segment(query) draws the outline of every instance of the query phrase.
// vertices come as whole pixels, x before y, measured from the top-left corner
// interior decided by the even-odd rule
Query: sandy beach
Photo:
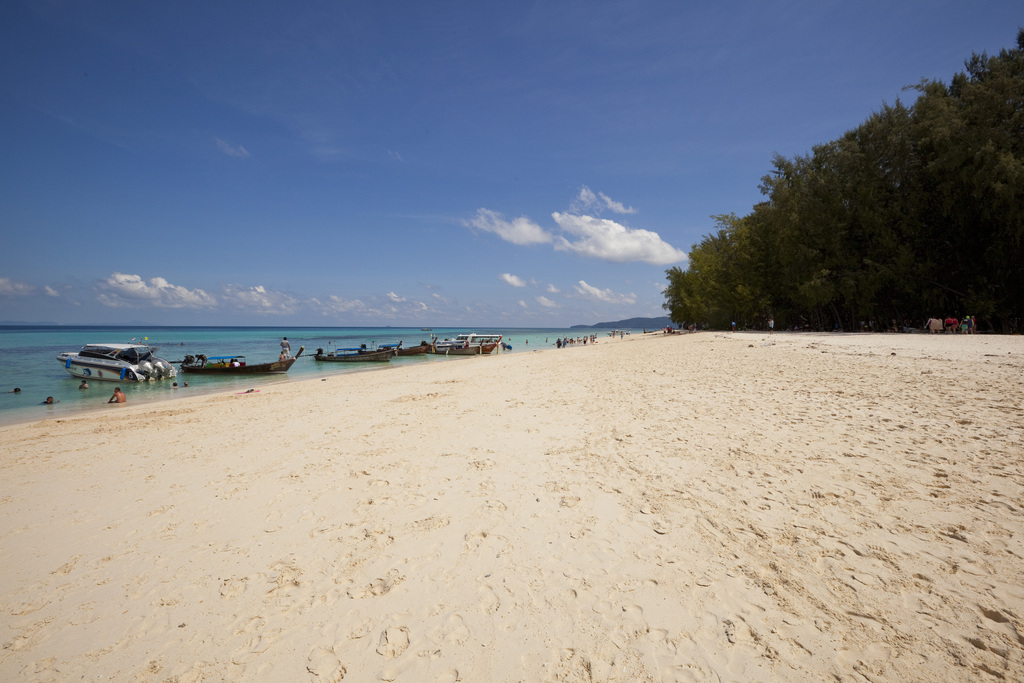
[[[256,394],[199,396],[154,406],[121,405],[90,415],[0,428],[0,642],[0,680],[51,681],[612,681],[935,681],[1022,680],[1024,669],[1024,337],[711,333],[634,336],[583,347],[434,363],[266,387]]]

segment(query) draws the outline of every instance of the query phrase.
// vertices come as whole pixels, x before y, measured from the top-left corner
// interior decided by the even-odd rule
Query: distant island
[[[662,329],[672,324],[670,316],[654,317],[655,318],[640,317],[611,322],[602,322],[592,325],[574,325],[568,329]]]

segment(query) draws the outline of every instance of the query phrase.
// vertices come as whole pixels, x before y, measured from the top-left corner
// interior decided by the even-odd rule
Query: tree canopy
[[[1019,331],[1024,315],[1024,28],[1017,35],[1017,47],[992,56],[973,54],[949,84],[928,80],[911,87],[918,93],[914,105],[886,104],[855,129],[836,140],[815,146],[809,154],[787,158],[777,154],[759,186],[765,198],[748,216],[714,215],[717,230],[692,247],[688,269],[668,269],[665,307],[673,321],[727,327],[732,320],[747,328],[774,316],[779,327],[806,326],[816,329],[857,329],[866,323],[874,329],[922,325],[928,317],[974,315],[982,326],[1002,331]]]

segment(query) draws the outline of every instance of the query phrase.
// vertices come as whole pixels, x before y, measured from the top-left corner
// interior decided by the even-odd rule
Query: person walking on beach
[[[108,401],[108,403],[126,403],[126,396],[120,387],[115,387],[114,392],[112,396]]]
[[[281,349],[281,353],[286,358],[290,357],[291,353],[290,343],[288,341],[286,335],[280,343]]]
[[[768,327],[769,335],[773,334],[774,322],[774,321],[771,317],[768,321]]]

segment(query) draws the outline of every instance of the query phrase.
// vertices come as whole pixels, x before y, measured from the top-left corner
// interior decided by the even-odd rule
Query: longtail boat
[[[337,348],[332,351],[318,348],[314,356],[314,360],[325,362],[389,362],[394,355],[394,350],[390,348],[378,349],[368,349],[365,344],[359,347],[347,348]]]
[[[393,349],[394,355],[399,357],[421,355],[427,353],[430,347],[429,342],[423,341],[419,345],[410,347],[404,347],[401,341],[396,344],[382,344],[377,347],[380,349]]]
[[[201,354],[196,356],[186,355],[181,364],[181,371],[185,373],[225,375],[272,374],[285,374],[303,353],[305,347],[300,347],[296,355],[287,359],[264,363],[252,364],[248,363],[244,355],[238,355],[207,357]]]
[[[437,355],[471,355],[490,354],[501,343],[502,335],[468,333],[457,335],[454,339],[439,340],[435,339],[428,352]]]

